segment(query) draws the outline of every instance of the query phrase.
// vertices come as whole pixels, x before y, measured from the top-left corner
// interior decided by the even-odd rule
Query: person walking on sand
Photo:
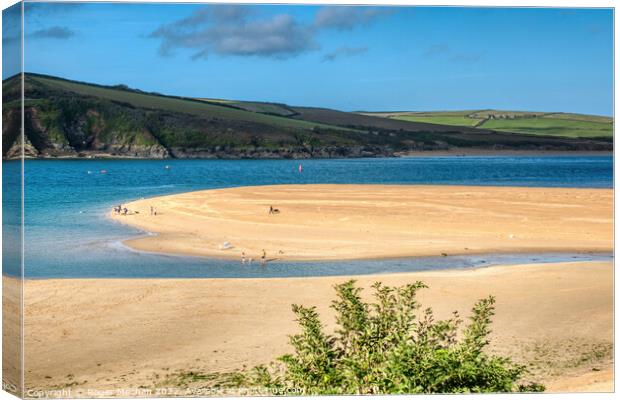
[[[264,248],[262,251],[261,261],[261,265],[265,265],[266,263],[266,252]]]
[[[273,209],[274,211],[273,206],[270,206],[269,210],[269,214],[273,214]]]
[[[150,206],[150,215],[153,215],[154,211],[154,210],[153,206]]]
[[[247,263],[246,262],[245,252],[242,252],[241,257],[241,263],[243,264]]]

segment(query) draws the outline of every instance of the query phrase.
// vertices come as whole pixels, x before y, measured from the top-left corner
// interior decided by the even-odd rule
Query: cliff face
[[[170,154],[150,132],[142,128],[124,129],[114,126],[119,115],[113,115],[109,118],[103,115],[98,108],[84,104],[84,109],[68,118],[62,117],[55,120],[39,108],[34,106],[24,108],[26,137],[32,142],[35,154],[41,157],[70,157],[87,156],[93,154],[103,154],[130,157],[153,158],[165,158]]]
[[[96,154],[136,157],[161,158],[169,156],[168,151],[146,130],[135,125],[127,124],[123,127],[121,122],[129,116],[119,107],[69,93],[51,91],[27,78],[25,88],[24,121],[25,148],[24,153],[26,157],[78,157]],[[3,158],[17,158],[21,152],[21,138],[20,131],[21,115],[19,97],[19,84],[15,81],[3,82]]]
[[[321,109],[295,109],[294,117],[273,115],[273,105],[254,104],[258,111],[251,111],[247,108],[143,92],[122,87],[105,87],[27,73],[24,82],[24,156],[51,158],[58,157],[213,158],[315,158],[392,156],[397,153],[415,150],[441,150],[472,147],[502,149],[553,150],[612,150],[612,141],[580,140],[536,137],[430,124],[418,124]],[[3,81],[3,158],[21,157],[21,82],[17,77]]]
[[[123,117],[122,113],[109,117],[102,115],[98,107],[92,107],[87,103],[77,103],[84,108],[67,118],[62,112],[63,105],[60,101],[57,109],[45,109],[46,104],[27,106],[24,109],[25,155],[29,157],[80,157],[98,154],[113,156],[153,158],[163,158],[168,157],[169,153],[148,130],[136,128],[132,129],[123,129],[115,126],[116,118]],[[19,133],[19,122],[21,114],[18,107],[6,110],[3,114],[4,121],[8,122],[3,130],[3,157],[10,158],[20,154],[18,150],[21,140]]]

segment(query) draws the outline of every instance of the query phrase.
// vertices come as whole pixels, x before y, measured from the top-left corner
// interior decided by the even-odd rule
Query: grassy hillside
[[[143,92],[122,85],[103,86],[36,74],[26,74],[24,92],[25,154],[34,157],[87,157],[112,156],[117,157],[284,158],[390,156],[402,152],[425,150],[446,150],[456,148],[551,150],[611,150],[611,139],[578,139],[525,135],[513,130],[509,133],[499,132],[506,126],[498,126],[497,130],[461,125],[464,118],[489,122],[491,117],[483,115],[417,115],[424,120],[410,119],[410,113],[397,113],[386,118],[382,115],[365,115],[321,108],[296,107],[275,103],[209,99],[197,99]],[[16,77],[3,81],[3,158],[12,158],[20,155],[21,93],[20,79]],[[581,124],[606,124],[598,120],[589,121],[580,116],[570,116],[571,120]],[[548,121],[559,121],[550,116]]]
[[[378,116],[406,121],[430,123],[437,123],[455,126],[466,126],[471,127],[475,126],[481,122],[482,118],[474,118],[469,116],[467,111],[459,111],[455,112],[408,112],[386,113],[365,113],[365,115]]]
[[[231,120],[267,124],[304,129],[313,129],[317,124],[254,112],[249,112],[231,107],[225,106],[232,103],[222,102],[218,104],[211,102],[145,93],[125,89],[92,85],[65,80],[55,79],[39,76],[32,76],[33,80],[44,84],[84,95],[128,103],[136,107],[140,107],[186,113],[201,116],[213,117]]]
[[[199,98],[196,100],[200,100],[206,102],[225,105],[252,112],[285,117],[290,117],[296,115],[295,111],[287,105],[278,103],[259,102],[251,101],[242,101],[218,99]]]
[[[519,133],[531,135],[554,136],[572,138],[611,138],[613,134],[613,119],[608,117],[580,114],[506,111],[490,110],[471,110],[467,111],[437,112],[405,112],[383,113],[365,113],[363,114],[406,121],[433,123],[458,126],[466,126],[505,132]]]
[[[409,121],[398,119],[385,118],[369,114],[352,113],[322,108],[304,107],[293,107],[298,114],[295,118],[311,121],[359,129],[383,129],[393,131],[409,131],[440,134],[461,134],[464,138],[471,133],[475,135],[482,133],[493,134],[494,132],[490,130],[479,130],[468,127],[416,121]]]
[[[418,133],[414,140],[435,140],[445,144],[449,148],[472,148],[500,150],[504,149],[535,150],[609,150],[613,149],[612,136],[591,138],[540,135],[536,135],[488,129],[483,126],[469,126],[431,123],[427,120],[421,121],[404,120],[400,118],[386,118],[384,113],[350,113],[327,109],[304,107],[293,107],[298,114],[294,117],[310,121],[359,129],[367,129],[374,133],[388,131],[392,134],[399,134],[410,130]],[[439,121],[445,121],[455,117],[454,113],[441,113]],[[489,111],[482,111],[471,118],[482,120],[486,117]]]
[[[613,122],[610,120],[606,122],[601,122],[597,121],[600,117],[582,115],[575,118],[567,117],[562,114],[553,114],[539,117],[520,118],[510,119],[491,119],[484,122],[481,126],[485,128],[519,133],[581,138],[585,138],[606,137],[611,138],[613,135]]]
[[[360,146],[364,141],[360,136],[366,133],[346,128],[247,111],[225,105],[132,90],[123,86],[109,87],[32,74],[27,74],[25,80],[25,113],[27,155],[46,157],[104,155],[135,157],[303,157],[316,148]],[[20,89],[18,78],[3,81],[3,118],[7,123],[3,132],[3,156],[11,157],[11,147],[18,145],[18,121]]]

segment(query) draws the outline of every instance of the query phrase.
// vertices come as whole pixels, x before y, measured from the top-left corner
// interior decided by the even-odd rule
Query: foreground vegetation
[[[420,282],[399,287],[388,287],[378,283],[373,285],[375,302],[367,303],[362,300],[360,288],[352,280],[336,286],[337,298],[332,304],[338,327],[333,335],[327,334],[315,308],[296,305],[292,306],[302,332],[289,338],[295,353],[285,355],[270,366],[259,366],[248,372],[236,374],[231,380],[238,386],[264,387],[275,393],[291,393],[286,388],[300,389],[303,394],[389,394],[540,391],[545,389],[541,384],[520,382],[526,367],[513,363],[510,359],[489,355],[486,350],[495,300],[491,296],[476,303],[466,326],[460,330],[463,321],[456,312],[447,320],[435,320],[431,308],[420,311],[421,306],[416,297],[418,291],[426,286]]]

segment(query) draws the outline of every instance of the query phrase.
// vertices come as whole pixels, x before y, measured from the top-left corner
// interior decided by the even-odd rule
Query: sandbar
[[[129,215],[109,214],[115,220],[154,234],[125,241],[128,246],[143,251],[223,258],[261,258],[265,249],[266,260],[327,260],[470,254],[483,253],[613,251],[613,189],[538,188],[466,186],[356,185],[276,185],[198,191],[139,200],[122,205],[128,208]],[[157,215],[151,215],[150,206],[155,208]],[[269,213],[270,207],[277,209],[278,213]]]

